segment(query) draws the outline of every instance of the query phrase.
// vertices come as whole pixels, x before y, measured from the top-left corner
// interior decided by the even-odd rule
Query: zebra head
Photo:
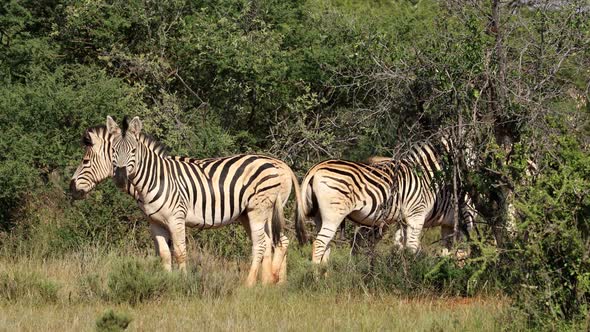
[[[81,164],[77,168],[70,182],[70,192],[73,199],[82,199],[99,183],[112,176],[113,172],[112,159],[112,143],[113,135],[109,132],[105,126],[90,127],[86,130],[82,138],[85,151]]]
[[[478,214],[473,202],[468,194],[465,194],[464,199],[463,206],[461,210],[462,216],[462,221],[460,226],[461,230],[466,236],[469,241],[470,238],[469,232],[474,229],[477,231],[475,224],[476,218]]]
[[[126,118],[124,119],[123,128],[120,135],[114,136],[113,143],[113,155],[114,177],[115,184],[120,188],[126,188],[128,178],[134,176],[135,172],[137,156],[136,153],[138,151],[139,139],[142,127],[142,123],[138,117],[134,117],[129,123]],[[107,121],[107,128],[110,128],[114,131],[118,130],[119,128],[113,120],[109,125],[109,121]]]

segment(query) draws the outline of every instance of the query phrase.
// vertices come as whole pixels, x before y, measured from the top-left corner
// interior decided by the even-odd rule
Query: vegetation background
[[[402,328],[410,324],[422,330],[496,330],[508,325],[518,329],[589,330],[590,293],[590,121],[590,8],[587,1],[521,0],[507,1],[353,0],[228,0],[212,1],[164,0],[5,0],[0,5],[0,275],[1,324],[22,329],[61,327],[67,318],[72,329],[90,328],[101,311],[114,307],[95,324],[100,328],[167,326],[190,327],[185,320],[163,319],[178,311],[216,329],[314,328],[319,311],[328,313],[323,329]],[[205,157],[252,152],[269,154],[287,161],[301,177],[313,163],[330,157],[360,160],[372,155],[393,155],[443,129],[456,131],[459,146],[473,155],[455,154],[453,163],[463,191],[471,193],[480,214],[481,240],[470,243],[472,255],[463,262],[427,254],[411,257],[392,251],[386,242],[357,256],[350,256],[348,241],[339,241],[327,280],[316,279],[308,262],[309,248],[292,246],[289,263],[290,279],[287,288],[245,293],[238,288],[242,266],[250,252],[245,233],[238,227],[190,234],[193,270],[187,277],[162,273],[151,259],[151,243],[144,218],[132,200],[108,182],[100,186],[87,200],[72,204],[66,192],[68,182],[83,154],[80,137],[86,127],[104,123],[106,116],[140,115],[147,130],[171,147],[174,154]],[[469,297],[464,315],[456,316],[456,299],[447,296]],[[256,309],[275,319],[261,321],[248,315]],[[349,226],[345,235],[350,239],[354,230]]]

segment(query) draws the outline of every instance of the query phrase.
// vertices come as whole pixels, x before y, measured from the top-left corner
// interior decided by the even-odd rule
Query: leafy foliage
[[[172,280],[163,269],[157,260],[153,260],[147,263],[141,262],[137,260],[129,259],[120,262],[111,273],[108,280],[108,298],[116,302],[127,302],[133,305],[162,296],[171,285]]]
[[[527,2],[473,1],[468,3],[421,0],[355,2],[346,0],[248,1],[243,0],[203,1],[170,0],[156,1],[9,0],[0,5],[0,210],[0,244],[5,255],[60,256],[92,246],[125,249],[151,246],[145,220],[131,199],[109,184],[101,185],[84,201],[70,204],[64,192],[82,153],[78,139],[86,127],[104,123],[105,116],[139,115],[146,130],[170,146],[175,154],[206,157],[249,152],[270,154],[285,160],[301,175],[317,161],[330,157],[362,160],[371,155],[397,155],[416,142],[444,129],[461,133],[461,155],[455,161],[461,175],[462,189],[470,193],[480,212],[483,238],[472,246],[474,255],[461,267],[454,260],[422,258],[414,260],[395,254],[383,254],[374,262],[335,257],[332,272],[357,271],[331,287],[445,294],[470,295],[482,285],[492,285],[515,296],[520,312],[529,316],[530,327],[561,328],[551,320],[581,322],[589,311],[588,223],[589,81],[590,33],[587,4],[583,1],[564,2],[555,8]],[[148,267],[131,262],[112,276],[112,284],[125,302],[155,297],[171,280],[147,278],[160,275]],[[194,243],[219,255],[241,261],[249,255],[248,239],[238,226],[218,231],[193,232]],[[231,281],[204,273],[195,278],[217,285],[211,288],[191,281],[181,294],[206,293],[226,295]],[[312,287],[315,276],[304,262],[295,258],[295,284]],[[107,292],[88,280],[88,294]],[[131,283],[134,278],[143,278],[139,286]],[[513,219],[515,226],[511,233],[507,224]]]
[[[543,175],[519,191],[518,210],[521,214],[522,222],[518,224],[514,253],[509,255],[518,267],[513,275],[516,288],[521,288],[517,293],[520,304],[534,322],[540,322],[557,329],[556,322],[563,320],[583,320],[589,314],[590,286],[590,259],[588,251],[590,244],[588,214],[590,207],[587,194],[590,190],[589,156],[580,149],[580,141],[568,134],[563,132],[558,135],[551,135],[549,141],[555,148],[552,153],[544,156],[543,161],[539,166],[543,171]]]

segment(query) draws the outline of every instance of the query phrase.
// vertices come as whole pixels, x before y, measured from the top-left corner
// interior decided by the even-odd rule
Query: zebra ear
[[[142,129],[142,123],[139,117],[134,117],[129,123],[129,125],[127,131],[137,137],[140,133]]]
[[[113,119],[112,117],[108,116],[107,117],[106,125],[107,129],[107,132],[112,135],[119,135],[121,134],[121,130],[117,124]]]

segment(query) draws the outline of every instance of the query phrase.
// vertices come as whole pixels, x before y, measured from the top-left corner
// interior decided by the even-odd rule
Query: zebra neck
[[[145,144],[139,144],[137,151],[135,172],[132,174],[128,174],[129,185],[134,187],[134,195],[136,199],[141,199],[147,195],[154,186],[155,179],[161,178],[162,173],[165,171],[163,166],[165,157],[161,156],[157,153],[151,150]]]
[[[132,183],[131,185],[131,181],[127,181],[126,193],[127,193],[135,199],[138,200],[140,197],[140,193]]]
[[[409,164],[411,164],[416,167],[422,168],[422,170],[428,173],[439,172],[441,169],[440,161],[441,153],[437,147],[430,143],[425,143],[420,145],[416,146],[412,149],[410,155],[404,160]]]

